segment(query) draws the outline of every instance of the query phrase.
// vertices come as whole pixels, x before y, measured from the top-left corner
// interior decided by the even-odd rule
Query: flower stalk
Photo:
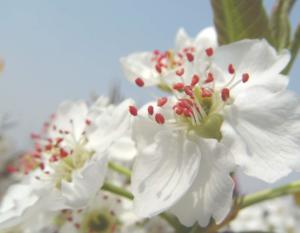
[[[300,192],[300,180],[299,180],[286,185],[284,185],[280,187],[272,189],[268,189],[252,194],[247,195],[243,197],[242,198],[242,202],[240,208],[242,209],[255,204],[268,200],[287,195],[293,194],[299,192]]]
[[[108,165],[109,169],[110,169],[119,173],[127,177],[128,178],[132,177],[131,176],[131,171],[125,167],[119,164],[117,164],[113,162],[109,161],[111,162],[108,162]]]

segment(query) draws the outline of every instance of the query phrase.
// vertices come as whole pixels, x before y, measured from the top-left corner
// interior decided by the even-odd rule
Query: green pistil
[[[118,227],[119,223],[116,217],[111,213],[107,210],[101,210],[103,211],[96,210],[88,212],[84,215],[81,224],[81,229],[83,233],[92,233],[90,232],[97,233],[110,233],[113,228]]]
[[[202,109],[202,113],[200,112],[199,111],[199,115],[201,115],[200,119],[198,118],[200,122],[196,125],[192,123],[192,119],[187,118],[188,120],[188,129],[190,132],[194,132],[199,136],[205,138],[211,138],[215,139],[219,141],[222,139],[221,127],[223,122],[223,116],[215,111],[221,103],[220,100],[218,93],[214,93],[210,96],[206,97],[203,97],[202,92],[200,88],[196,87],[194,90],[195,102],[199,105],[200,105]]]

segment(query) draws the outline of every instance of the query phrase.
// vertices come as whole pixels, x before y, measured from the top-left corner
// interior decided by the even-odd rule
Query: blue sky
[[[6,68],[0,80],[0,113],[7,112],[17,121],[17,125],[11,132],[18,147],[22,148],[29,144],[29,132],[38,130],[44,121],[56,108],[59,103],[66,99],[88,99],[91,93],[106,94],[113,83],[120,84],[125,96],[132,97],[142,103],[149,99],[150,95],[129,84],[122,75],[119,58],[135,51],[152,50],[156,48],[165,49],[173,46],[174,36],[179,27],[184,27],[189,34],[194,35],[203,28],[212,24],[212,14],[209,1],[161,1],[157,0],[147,1],[130,0],[124,1],[113,0],[109,1],[92,0],[88,1],[72,0],[28,0],[24,1],[8,0],[1,0],[0,17],[0,56],[5,60]],[[300,94],[300,74],[299,65],[299,58],[291,74],[291,81],[290,88]],[[300,12],[300,6],[298,1],[292,15],[293,28],[300,19],[296,12]],[[269,9],[273,1],[267,0],[266,4]]]

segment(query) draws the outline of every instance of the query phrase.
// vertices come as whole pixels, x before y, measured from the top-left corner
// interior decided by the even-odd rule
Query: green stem
[[[128,199],[133,200],[134,196],[130,192],[126,190],[121,187],[115,185],[107,182],[106,181],[102,187],[102,190],[108,191],[115,194],[119,195]]]
[[[130,192],[120,187],[106,181],[102,187],[102,190],[104,190],[121,196],[126,198],[130,200],[133,200],[134,198],[133,194]],[[182,226],[175,217],[166,213],[162,213],[161,215],[160,213],[160,217],[166,221],[173,227],[178,231],[176,232],[180,232],[182,231],[177,230],[182,228]]]
[[[240,208],[242,209],[255,204],[271,199],[295,193],[300,192],[300,181],[297,181],[277,188],[260,191],[256,193],[247,195],[244,197],[242,197],[242,203]]]
[[[110,161],[109,163],[108,161],[108,166],[110,169],[115,171],[121,174],[126,176],[128,178],[132,177],[131,176],[131,171],[125,167],[124,167],[121,165],[114,163]]]

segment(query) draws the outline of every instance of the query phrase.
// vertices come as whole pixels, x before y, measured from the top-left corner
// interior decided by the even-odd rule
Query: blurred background
[[[104,1],[92,0],[88,1],[72,0],[59,1],[55,0],[28,0],[24,1],[8,0],[0,0],[0,57],[5,61],[5,68],[0,78],[0,113],[1,117],[0,132],[5,148],[10,148],[9,143],[14,146],[14,151],[6,152],[12,156],[15,152],[25,150],[31,146],[30,133],[39,131],[43,123],[62,101],[69,99],[88,99],[94,95],[107,95],[113,85],[119,86],[124,96],[134,98],[138,103],[142,104],[151,99],[154,91],[145,92],[126,81],[122,73],[119,61],[121,57],[133,52],[147,50],[160,49],[164,50],[173,46],[175,35],[179,27],[184,27],[190,35],[194,36],[202,29],[213,24],[212,13],[209,1],[161,1],[157,0],[147,1],[130,0],[124,1]],[[250,192],[264,188],[268,185],[255,179],[241,176],[242,192]],[[298,58],[290,75],[290,89],[300,94],[300,59]],[[292,27],[295,28],[300,18],[300,5],[298,0],[291,15]],[[289,176],[273,186],[300,178],[300,173]],[[265,5],[270,13],[274,1],[266,0]]]

